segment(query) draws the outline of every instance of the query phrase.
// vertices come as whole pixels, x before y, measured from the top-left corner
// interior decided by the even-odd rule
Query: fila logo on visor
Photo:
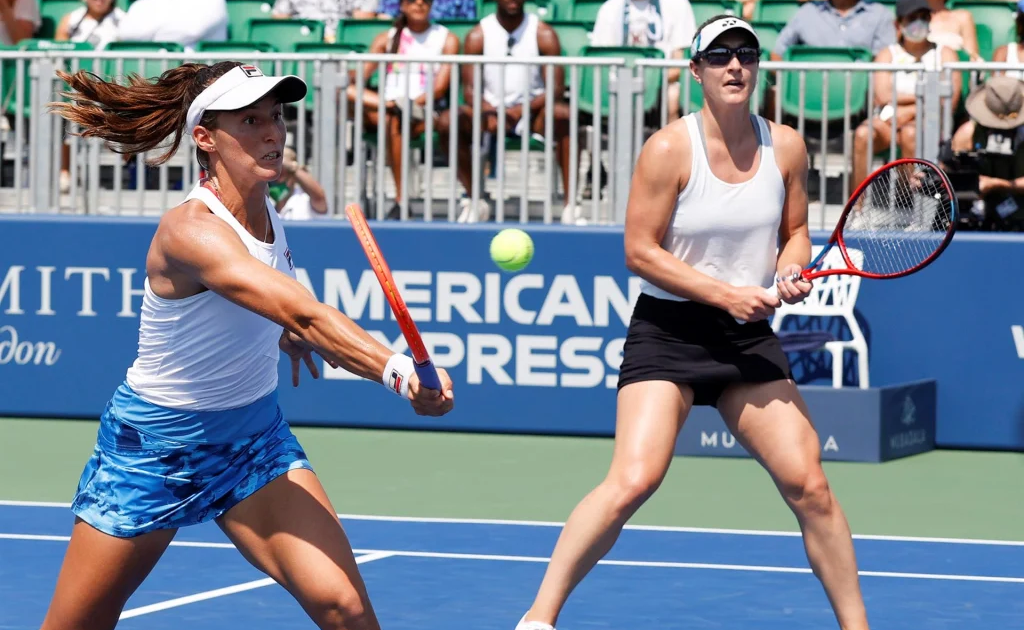
[[[250,65],[244,65],[240,66],[242,70],[247,76],[251,78],[264,76],[260,69],[254,66]]]

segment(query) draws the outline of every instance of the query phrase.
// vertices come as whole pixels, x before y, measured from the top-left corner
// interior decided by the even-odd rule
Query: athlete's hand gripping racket
[[[958,204],[949,180],[937,165],[923,159],[905,158],[884,165],[869,175],[850,197],[828,242],[816,258],[799,274],[790,278],[811,280],[828,275],[845,274],[874,279],[892,279],[918,272],[936,259],[951,241],[957,224]],[[830,250],[835,247],[839,249],[844,265],[823,269],[822,264]],[[847,248],[861,251],[864,259],[854,261]],[[778,287],[777,283],[768,289],[771,295],[778,296]]]
[[[358,204],[349,204],[346,208],[346,214],[351,224],[392,309],[413,356],[417,375],[422,385],[430,389],[441,391],[441,386],[439,378],[417,328],[398,290],[388,266]]]

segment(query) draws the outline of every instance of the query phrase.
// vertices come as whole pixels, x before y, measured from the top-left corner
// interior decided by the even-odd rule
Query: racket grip
[[[422,386],[441,392],[441,384],[437,372],[429,358],[427,361],[421,364],[416,362],[415,366],[415,370]]]

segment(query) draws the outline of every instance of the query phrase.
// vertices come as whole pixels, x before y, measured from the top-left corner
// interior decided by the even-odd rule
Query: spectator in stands
[[[1001,46],[994,51],[992,61],[1001,62],[1017,63],[1024,62],[1024,0],[1018,0],[1015,13],[1015,37],[1013,41]],[[1003,74],[1021,79],[1024,79],[1024,71],[1018,70],[1011,71],[997,71],[993,74]]]
[[[1019,63],[1024,62],[1024,0],[1019,0],[1016,7],[1015,18],[1015,41],[1001,46],[994,51],[992,61],[997,62]],[[952,150],[957,151],[965,151],[970,150],[975,130],[975,124],[973,120],[967,120],[956,132],[952,139]],[[997,70],[990,73],[995,76],[1002,75],[1024,80],[1024,70]]]
[[[481,114],[482,131],[496,135],[497,142],[504,142],[507,134],[516,134],[526,143],[532,133],[544,134],[546,93],[545,78],[539,66],[483,64]],[[561,46],[555,30],[534,15],[523,12],[525,0],[498,0],[495,13],[483,18],[466,36],[464,54],[497,57],[535,58],[539,56],[562,56]],[[565,84],[564,67],[554,66],[553,107],[555,154],[560,164],[566,203],[561,215],[561,223],[578,223],[582,221],[572,191],[568,190],[570,156],[569,127],[569,107],[562,88]],[[460,137],[458,152],[458,178],[467,192],[472,190],[471,146],[474,96],[473,65],[465,64],[461,67],[464,102],[468,104],[460,108],[456,114]],[[488,221],[490,208],[482,198],[475,214],[469,199],[463,197],[458,222]],[[452,108],[440,115],[437,126],[442,138],[446,137],[452,123]],[[498,106],[503,100],[506,111],[506,130],[497,130]],[[523,122],[523,99],[528,99],[530,129],[525,129]],[[501,74],[504,73],[504,99],[499,95]]]
[[[857,186],[867,177],[868,141],[870,136],[873,154],[890,146],[894,128],[897,135],[897,145],[904,156],[914,156],[916,143],[916,71],[875,72],[872,78],[874,85],[875,112],[856,129],[854,141],[853,188]],[[955,51],[929,40],[929,25],[932,12],[928,0],[898,0],[896,5],[898,41],[877,53],[874,62],[888,64],[924,64],[927,69],[936,70],[944,63],[955,62],[959,59]],[[952,110],[957,109],[961,88],[961,73],[953,72],[952,77]],[[892,106],[894,90],[896,94],[896,109]]]
[[[0,45],[11,46],[31,37],[34,32],[41,26],[42,22],[38,0],[0,0]]]
[[[963,149],[978,153],[978,191],[981,197],[974,210],[981,217],[982,229],[1006,231],[1024,231],[1024,82],[1015,77],[995,76],[976,88],[965,100],[965,107],[973,123],[973,132]]]
[[[228,15],[225,0],[134,0],[120,24],[117,38],[122,41],[139,41],[176,42],[182,45],[186,51],[193,51],[196,44],[202,41],[227,41]]]
[[[980,55],[976,24],[969,10],[965,9],[949,9],[946,5],[946,0],[928,0],[932,10],[929,38],[932,42],[957,51],[963,50],[970,55],[971,60],[978,61],[984,61]]]
[[[692,8],[688,0],[606,0],[601,6],[596,16],[591,41],[593,46],[615,46],[652,47],[660,49],[667,59],[682,59],[684,50],[690,45],[696,32],[696,23]],[[681,68],[673,68],[667,73],[668,89],[669,122],[679,118]]]
[[[475,20],[477,16],[476,0],[434,0],[429,17],[432,21],[451,20]],[[399,16],[401,4],[401,0],[380,0],[380,4],[378,9],[379,17],[384,18],[395,18]]]
[[[425,112],[428,89],[433,93],[435,108],[444,108],[450,88],[451,64],[435,64],[433,84],[428,86],[428,64],[413,62],[387,64],[385,70],[384,89],[387,153],[396,187],[396,200],[388,214],[388,218],[398,218],[403,191],[401,179],[402,151],[402,118],[406,101],[405,94],[407,82],[409,87],[410,140],[425,133],[427,114],[437,120],[436,112]],[[373,54],[399,54],[412,59],[442,55],[455,55],[459,53],[459,39],[444,26],[430,22],[431,0],[401,0],[400,12],[391,28],[377,36],[371,44],[369,52]],[[380,122],[378,118],[379,94],[371,90],[360,90],[354,85],[348,88],[349,101],[354,102],[362,94],[364,105],[364,124],[375,130]],[[365,65],[365,76],[367,81],[378,68],[378,63],[370,62]]]
[[[283,19],[304,19],[321,21],[325,23],[324,40],[331,43],[335,42],[339,21],[343,19],[373,19],[377,17],[379,0],[276,0],[272,9],[272,17]]]
[[[806,2],[793,16],[779,34],[771,54],[771,60],[782,60],[787,49],[794,45],[859,48],[869,49],[873,56],[897,41],[891,10],[884,5],[864,0],[815,0]]]
[[[126,12],[115,5],[115,0],[85,0],[84,5],[64,15],[57,27],[54,39],[60,41],[87,42],[95,49],[102,50],[109,42],[117,39],[120,22],[125,18]],[[70,162],[70,145],[65,142],[62,146],[60,181],[60,192],[66,192],[70,190],[71,176],[69,168]]]
[[[269,187],[275,202],[275,208],[281,218],[289,220],[307,220],[313,218],[313,213],[324,216],[328,210],[328,202],[323,189],[319,182],[297,160],[297,155],[294,149],[286,147],[283,153],[283,168],[281,178]]]
[[[95,49],[99,50],[104,48],[108,43],[117,39],[120,22],[126,17],[126,11],[116,6],[115,0],[85,0],[83,6],[64,15],[57,27],[54,39],[58,41],[87,42]]]

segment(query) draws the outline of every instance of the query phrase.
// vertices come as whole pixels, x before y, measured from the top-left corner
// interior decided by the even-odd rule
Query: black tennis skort
[[[767,320],[740,324],[728,312],[699,302],[667,300],[641,293],[637,301],[627,333],[618,383],[619,388],[634,382],[661,380],[690,386],[695,393],[694,405],[716,406],[721,393],[732,383],[766,382],[793,378],[789,362],[778,339]]]

